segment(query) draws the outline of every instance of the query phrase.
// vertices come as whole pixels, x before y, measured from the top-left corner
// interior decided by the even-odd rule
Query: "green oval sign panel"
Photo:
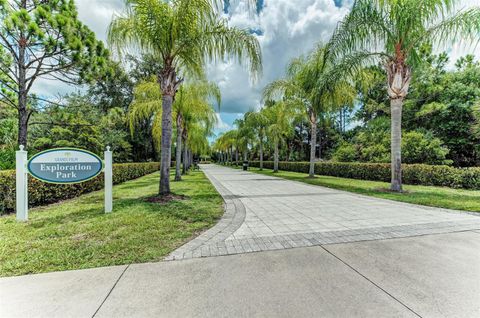
[[[96,155],[85,150],[70,148],[59,148],[45,151],[37,154],[28,161],[28,172],[34,177],[42,181],[50,183],[65,184],[77,183],[89,180],[100,174],[102,170],[102,160]]]

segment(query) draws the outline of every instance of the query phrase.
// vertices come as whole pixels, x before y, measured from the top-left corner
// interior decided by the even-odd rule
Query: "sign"
[[[70,148],[57,148],[38,153],[31,158],[28,162],[27,169],[32,176],[44,182],[59,184],[69,184],[83,182],[92,179],[101,173],[103,165],[101,159],[96,155],[85,150]]]

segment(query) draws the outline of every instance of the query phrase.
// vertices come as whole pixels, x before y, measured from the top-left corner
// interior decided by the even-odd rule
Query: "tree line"
[[[343,161],[391,162],[391,191],[402,191],[402,162],[416,162],[437,164],[478,165],[477,104],[480,98],[477,77],[480,65],[470,56],[458,60],[454,72],[446,69],[447,58],[446,54],[432,55],[432,49],[457,43],[474,44],[480,39],[480,7],[456,10],[461,1],[420,1],[416,0],[392,1],[356,0],[348,15],[339,23],[329,41],[319,45],[307,55],[293,59],[288,66],[284,78],[272,82],[264,89],[263,98],[265,104],[260,111],[246,114],[243,119],[236,122],[236,129],[226,133],[215,142],[215,149],[221,161],[233,161],[233,154],[256,151],[261,162],[264,156],[264,144],[268,143],[273,154],[274,171],[278,171],[279,145],[286,160],[305,160],[305,140],[309,138],[310,177],[314,177],[314,164],[317,158],[328,158]],[[347,130],[346,123],[350,120],[357,122],[356,129]]]
[[[249,31],[229,26],[222,12],[225,2],[218,0],[184,0],[172,1],[150,0],[127,0],[125,12],[114,17],[108,31],[108,43],[115,56],[125,61],[132,52],[142,57],[133,59],[130,76],[112,59],[112,55],[87,27],[80,22],[73,0],[55,0],[39,1],[31,0],[13,1],[1,0],[0,5],[0,47],[1,119],[8,127],[0,131],[1,145],[0,157],[12,160],[14,152],[12,137],[16,135],[18,145],[39,149],[55,146],[81,146],[94,150],[111,144],[118,157],[120,147],[125,156],[135,156],[144,151],[151,152],[144,157],[160,156],[160,174],[159,195],[170,194],[170,167],[172,160],[172,137],[176,129],[176,180],[180,180],[181,150],[185,170],[191,163],[193,153],[204,151],[216,117],[213,111],[211,100],[221,101],[218,86],[207,81],[205,71],[207,63],[232,58],[244,64],[254,80],[261,73],[262,61],[259,43]],[[89,85],[89,92],[64,96],[65,103],[53,103],[29,93],[37,79],[51,79],[77,85]],[[33,143],[27,139],[29,135],[34,138]],[[37,126],[42,128],[35,132]]]

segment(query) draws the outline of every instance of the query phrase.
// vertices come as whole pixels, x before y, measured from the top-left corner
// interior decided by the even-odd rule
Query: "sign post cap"
[[[24,151],[25,146],[23,145],[19,145],[19,147],[20,151]]]
[[[110,148],[112,147],[108,146],[106,148],[107,151],[110,151]]]

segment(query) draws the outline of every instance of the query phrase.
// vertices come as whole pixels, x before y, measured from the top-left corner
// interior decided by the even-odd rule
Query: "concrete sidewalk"
[[[61,272],[0,279],[0,317],[246,317],[480,317],[480,218],[476,215],[382,200],[216,166],[210,165],[202,168],[226,201],[226,212],[217,225],[172,253],[168,258],[174,261]]]
[[[336,244],[313,247],[166,262],[44,274],[0,279],[0,317],[232,317],[480,317],[480,232],[458,233],[345,244]]]

